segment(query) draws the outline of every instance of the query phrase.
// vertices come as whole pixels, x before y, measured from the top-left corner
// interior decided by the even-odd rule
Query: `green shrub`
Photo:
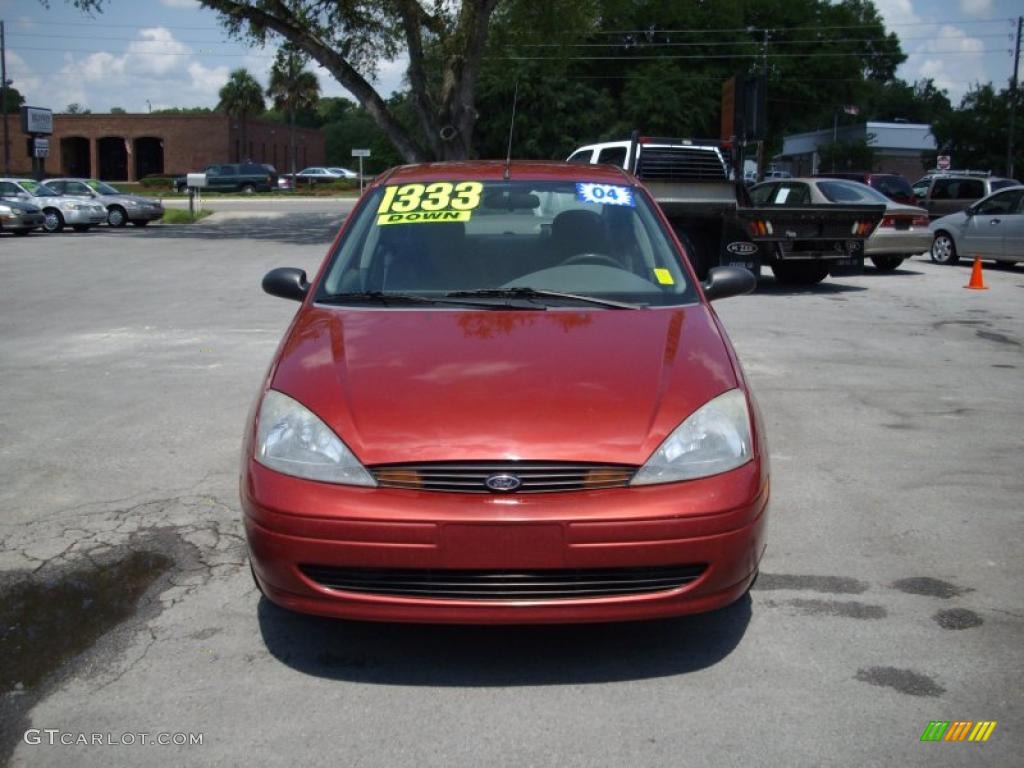
[[[143,178],[138,183],[147,188],[164,187],[170,187],[174,181],[171,177],[159,175],[151,175]]]
[[[192,223],[212,215],[213,211],[206,209],[199,210],[194,216],[186,209],[169,208],[165,210],[161,222],[169,224],[179,224]]]

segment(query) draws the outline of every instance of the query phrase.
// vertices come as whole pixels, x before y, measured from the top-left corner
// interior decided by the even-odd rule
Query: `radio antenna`
[[[518,87],[518,80],[515,86],[513,99],[512,112],[509,132],[508,143],[505,167],[503,175],[504,180],[510,180],[510,169],[512,146],[513,133],[516,110]]]

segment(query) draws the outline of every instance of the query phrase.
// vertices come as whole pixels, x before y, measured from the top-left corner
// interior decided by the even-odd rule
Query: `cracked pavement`
[[[0,641],[8,652],[0,679],[0,763],[13,766],[338,764],[347,766],[936,765],[1013,764],[1021,747],[1024,619],[1020,437],[1024,397],[1024,268],[985,269],[990,292],[963,291],[968,271],[912,260],[896,273],[830,280],[814,291],[788,292],[769,279],[758,294],[717,304],[761,402],[772,448],[774,494],[764,572],[752,595],[720,613],[638,625],[496,628],[356,624],[290,615],[259,599],[250,579],[237,503],[237,464],[242,425],[266,366],[295,307],[260,292],[261,275],[276,265],[316,269],[343,212],[333,200],[281,218],[243,210],[203,226],[0,238],[0,430]],[[201,746],[27,744],[26,729],[57,729],[64,734],[203,733]],[[987,744],[920,744],[921,731],[933,720],[986,719],[1000,722]]]

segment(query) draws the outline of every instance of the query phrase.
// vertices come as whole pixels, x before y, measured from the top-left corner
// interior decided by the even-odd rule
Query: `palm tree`
[[[240,68],[231,72],[228,82],[219,91],[220,101],[216,109],[239,119],[240,130],[241,150],[238,155],[246,153],[247,143],[247,119],[250,115],[261,114],[265,109],[265,103],[263,97],[263,91],[257,80],[245,68]],[[239,155],[236,159],[239,163],[242,159]]]
[[[315,74],[304,69],[307,58],[291,44],[285,44],[279,49],[270,73],[269,86],[265,94],[273,100],[274,109],[286,112],[289,121],[290,157],[290,171],[293,176],[296,172],[297,154],[295,136],[295,120],[297,111],[314,107],[318,99],[320,87]]]

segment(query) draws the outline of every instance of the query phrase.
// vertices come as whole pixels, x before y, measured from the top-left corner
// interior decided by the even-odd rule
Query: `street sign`
[[[360,195],[362,195],[364,178],[363,167],[363,158],[370,157],[371,153],[370,149],[362,148],[357,149],[352,149],[351,153],[352,157],[359,157],[359,173]]]
[[[52,111],[48,109],[26,106],[22,106],[20,111],[22,132],[28,134],[36,134],[49,135],[53,133],[53,124]]]
[[[947,155],[941,155],[937,157],[936,162],[936,166],[938,170],[949,170],[951,167],[951,156]]]
[[[352,149],[351,154],[352,157],[370,157],[371,153],[370,149]]]
[[[49,140],[44,138],[39,138],[37,137],[33,139],[33,156],[37,158],[46,158],[49,154]]]
[[[204,173],[188,173],[186,176],[186,186],[190,188],[205,188],[208,184],[207,175]]]

